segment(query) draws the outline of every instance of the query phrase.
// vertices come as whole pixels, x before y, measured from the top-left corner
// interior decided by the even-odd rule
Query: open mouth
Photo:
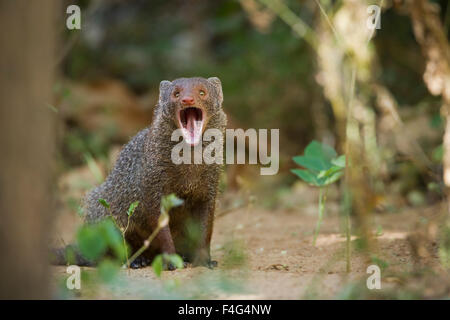
[[[180,127],[182,131],[183,136],[186,142],[191,145],[196,145],[201,139],[202,130],[204,118],[203,120],[203,113],[202,109],[195,107],[188,107],[178,111],[178,119]]]

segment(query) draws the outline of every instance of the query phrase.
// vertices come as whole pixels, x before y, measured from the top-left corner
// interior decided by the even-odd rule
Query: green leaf
[[[342,176],[344,167],[345,169],[345,157],[344,155],[337,157],[337,153],[331,146],[314,141],[312,141],[305,149],[304,155],[293,157],[293,161],[297,164],[307,169],[308,170],[296,169],[290,170],[303,180],[315,186],[325,186],[338,180]]]
[[[343,168],[336,166],[332,166],[331,168],[325,171],[321,171],[318,175],[317,177],[321,179],[322,178],[326,178],[332,176],[334,174],[343,170]]]
[[[163,260],[162,255],[157,255],[154,259],[152,263],[152,266],[153,270],[157,277],[160,277],[163,269]]]
[[[293,157],[294,162],[301,166],[302,166],[312,171],[319,172],[323,170],[328,170],[331,166],[331,162],[328,161],[324,159],[315,157],[307,156],[295,156],[297,157]]]
[[[343,174],[343,170],[336,172],[331,175],[324,180],[323,183],[324,186],[329,185],[337,181]]]
[[[100,222],[98,228],[105,242],[107,243],[108,247],[112,249],[116,257],[121,261],[126,261],[126,248],[124,248],[122,235],[110,217]]]
[[[136,201],[132,203],[129,207],[127,213],[130,218],[134,212],[139,204],[139,201]]]
[[[336,166],[343,168],[345,168],[346,164],[346,159],[345,155],[342,155],[338,157],[339,158],[333,159],[331,161],[331,163]]]
[[[320,186],[320,183],[318,179],[315,175],[310,172],[306,170],[300,169],[292,169],[291,172],[295,174],[299,177],[306,182],[315,186]]]
[[[96,225],[83,225],[79,230],[77,234],[77,240],[80,251],[83,256],[89,260],[94,261],[101,257],[105,253],[107,249],[107,243],[98,229]]]
[[[305,150],[304,155],[312,157],[319,158],[330,161],[332,159],[337,157],[337,154],[335,150],[330,146],[326,144],[319,143],[319,142],[314,140],[310,143],[309,143]]]
[[[185,202],[183,200],[179,198],[173,193],[166,196],[163,196],[161,200],[161,212],[165,212],[167,213],[173,208],[181,205]]]
[[[119,272],[120,268],[120,265],[116,262],[113,261],[109,259],[104,259],[98,266],[98,274],[101,280],[106,283],[111,283],[116,277]]]
[[[100,198],[99,200],[98,198],[98,201],[101,205],[107,209],[110,209],[110,204],[104,199]]]

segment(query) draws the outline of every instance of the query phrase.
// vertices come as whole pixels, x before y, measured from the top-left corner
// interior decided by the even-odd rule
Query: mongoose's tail
[[[92,266],[95,264],[91,261],[90,261],[83,257],[77,248],[71,245],[60,248],[52,249],[51,252],[50,262],[54,265],[69,265],[88,266]]]

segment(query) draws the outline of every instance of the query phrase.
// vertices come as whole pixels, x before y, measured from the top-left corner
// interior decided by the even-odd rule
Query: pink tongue
[[[188,114],[187,117],[187,121],[186,128],[188,131],[192,139],[194,139],[195,131],[195,116],[192,114]]]
[[[188,112],[186,116],[186,123],[185,132],[183,133],[187,142],[194,145],[198,143],[200,139],[201,133],[202,123],[201,119],[200,121],[196,120],[196,118],[195,113]]]

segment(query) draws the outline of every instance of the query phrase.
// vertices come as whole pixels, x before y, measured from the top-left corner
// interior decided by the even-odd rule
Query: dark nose
[[[186,105],[193,105],[194,103],[194,98],[190,96],[186,96],[182,98],[182,103]]]

